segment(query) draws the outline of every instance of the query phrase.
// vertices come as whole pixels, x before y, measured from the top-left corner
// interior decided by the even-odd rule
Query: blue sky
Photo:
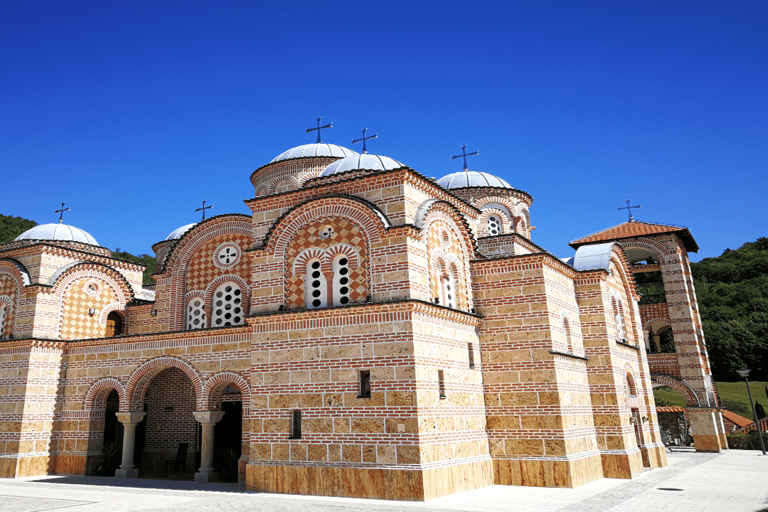
[[[213,213],[249,213],[242,200],[253,197],[249,174],[288,148],[315,141],[315,134],[304,134],[319,116],[335,125],[322,140],[361,150],[349,143],[366,127],[380,137],[369,144],[369,152],[391,156],[425,175],[439,177],[461,169],[461,160],[451,160],[464,143],[481,154],[470,159],[470,168],[498,175],[535,198],[531,210],[534,241],[560,257],[573,254],[567,242],[626,220],[626,213],[615,210],[627,199],[644,207],[634,215],[640,220],[688,226],[702,249],[694,261],[767,235],[765,211],[768,184],[768,1],[425,2],[0,1],[0,188],[0,213],[53,223],[62,200],[72,207],[64,221],[87,230],[104,246],[143,254],[179,226],[198,220],[202,199],[214,205]]]

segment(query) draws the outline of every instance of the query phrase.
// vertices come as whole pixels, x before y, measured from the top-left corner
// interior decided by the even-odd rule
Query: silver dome
[[[23,240],[41,240],[72,241],[98,246],[99,245],[95,238],[85,231],[76,227],[60,223],[48,223],[50,224],[38,225],[24,232],[15,239],[16,241]]]
[[[270,163],[273,163],[290,159],[306,157],[333,157],[344,158],[349,156],[353,156],[359,154],[354,151],[334,144],[320,143],[313,143],[300,146],[290,149],[273,158]]]
[[[449,189],[472,187],[488,187],[505,188],[514,189],[509,183],[502,179],[491,174],[477,171],[462,171],[450,174],[439,179],[437,183],[444,188]]]
[[[328,176],[348,171],[361,169],[368,170],[390,170],[405,167],[402,163],[391,158],[384,156],[369,154],[359,154],[361,155],[350,156],[332,163],[321,173],[321,176]]]
[[[198,223],[192,223],[187,225],[180,227],[175,230],[166,237],[165,240],[173,240],[181,238],[184,234]]]

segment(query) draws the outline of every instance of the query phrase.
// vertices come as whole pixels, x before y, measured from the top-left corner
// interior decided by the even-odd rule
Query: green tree
[[[762,237],[735,250],[728,249],[719,257],[705,259],[691,265],[693,273],[705,337],[713,373],[716,381],[731,381],[737,378],[736,370],[745,367],[752,369],[751,379],[768,380],[768,238]]]
[[[756,416],[758,420],[762,419],[766,417],[766,412],[764,408],[760,402],[756,402],[755,407]]]
[[[157,271],[157,265],[155,256],[144,254],[137,256],[127,252],[122,251],[118,248],[112,252],[112,257],[123,260],[148,266],[144,271],[143,276],[143,284],[154,284],[155,282],[154,277],[151,275]]]
[[[19,217],[8,216],[0,214],[0,243],[5,243],[14,241],[16,237],[25,231],[37,225],[35,221]]]

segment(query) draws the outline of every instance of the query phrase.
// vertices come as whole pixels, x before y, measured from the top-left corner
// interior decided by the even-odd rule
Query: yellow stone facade
[[[409,500],[423,500],[494,484],[574,487],[603,477],[628,478],[667,463],[658,430],[634,284],[625,254],[617,244],[601,245],[601,264],[579,269],[579,252],[570,264],[553,257],[531,241],[530,195],[507,186],[446,188],[406,167],[320,175],[337,155],[273,161],[250,175],[256,197],[245,201],[252,213],[214,216],[154,246],[160,267],[154,287],[142,286],[141,266],[114,259],[106,248],[59,240],[21,240],[0,246],[0,300],[8,304],[0,356],[0,476],[9,477],[45,474],[113,474],[124,477],[154,475],[186,438],[189,472],[198,482],[227,477],[260,491]],[[107,466],[102,453],[105,446],[118,447],[119,466]],[[119,333],[105,338],[107,320],[119,314]],[[317,289],[328,301],[320,308],[309,303]],[[189,329],[192,314],[206,320]]]

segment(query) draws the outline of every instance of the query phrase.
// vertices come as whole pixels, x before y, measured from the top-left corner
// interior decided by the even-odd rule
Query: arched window
[[[335,258],[333,264],[333,302],[335,306],[348,304],[350,301],[350,284],[349,277],[350,271],[348,258],[342,254]]]
[[[636,396],[637,393],[633,378],[631,374],[627,372],[625,384],[625,389],[627,396],[632,397]]]
[[[191,330],[194,329],[201,329],[206,327],[206,314],[203,308],[204,307],[204,303],[203,299],[198,297],[189,301],[187,309],[187,329]]]
[[[563,318],[563,323],[566,339],[566,343],[568,353],[574,353],[574,348],[572,340],[570,325],[568,317]]]
[[[441,265],[441,283],[442,303],[447,307],[452,308],[456,308],[456,293],[455,280],[453,270],[449,265]]]
[[[122,318],[118,312],[112,311],[107,316],[105,337],[109,337],[118,336],[122,334]]]
[[[228,282],[219,286],[215,291],[213,295],[213,302],[212,327],[221,327],[233,325],[239,325],[244,323],[244,316],[242,306],[242,292],[238,285],[232,282]]]
[[[612,312],[614,317],[616,334],[619,341],[626,343],[626,335],[625,322],[623,312],[621,306],[614,297],[612,301]]]
[[[315,308],[326,307],[328,304],[328,297],[327,280],[321,269],[321,263],[319,259],[314,259],[307,262],[306,283],[306,303],[308,308]]]
[[[0,339],[4,338],[5,332],[5,326],[7,315],[7,306],[4,302],[0,302]]]
[[[500,234],[502,230],[502,226],[501,221],[497,215],[491,214],[488,218],[488,236],[495,236]]]

